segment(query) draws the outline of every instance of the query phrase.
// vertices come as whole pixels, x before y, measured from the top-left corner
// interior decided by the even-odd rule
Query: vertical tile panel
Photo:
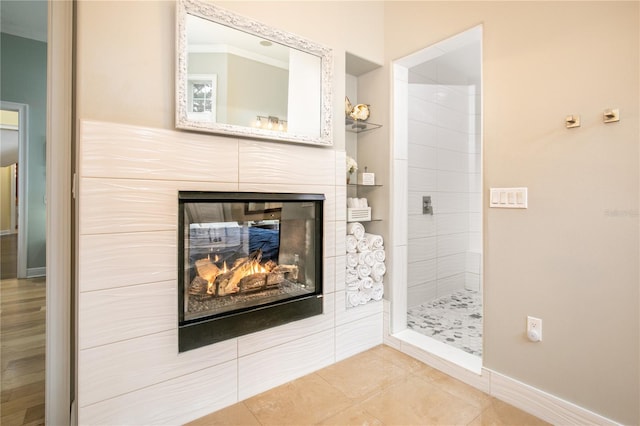
[[[239,183],[278,183],[282,184],[293,183],[309,185],[335,185],[335,178],[336,174],[332,172],[336,161],[334,149],[320,147],[272,142],[261,142],[249,140],[241,140],[239,147]]]
[[[436,249],[436,237],[428,237],[430,238],[410,239],[408,243],[408,262],[410,263],[430,259],[435,258],[438,253]]]
[[[335,256],[335,291],[337,292],[345,290],[346,282],[346,255]]]
[[[336,361],[339,361],[371,348],[383,343],[383,315],[382,310],[376,314],[336,327]]]
[[[436,169],[438,164],[437,159],[437,149],[433,147],[415,144],[410,144],[408,148],[409,154],[408,158],[409,166],[413,167],[431,169]]]
[[[238,356],[241,357],[258,353],[291,342],[302,339],[310,335],[324,331],[331,330],[335,327],[335,294],[331,293],[323,296],[323,313],[318,315],[275,327],[238,337]]]
[[[237,357],[237,341],[233,339],[178,354],[178,334],[177,325],[174,330],[158,333],[79,351],[78,405],[84,407],[165,381],[232,360]]]
[[[411,263],[408,266],[408,285],[409,287],[413,286],[429,281],[435,280],[437,276],[436,274],[437,270],[437,261],[436,257],[431,259],[428,259]]]
[[[176,231],[157,231],[134,233],[86,235],[80,236],[79,247],[80,258],[79,267],[79,278],[80,292],[177,279],[177,236]]]
[[[310,373],[333,363],[335,359],[334,346],[334,330],[330,330],[314,334],[253,354],[245,356],[239,358],[239,387],[238,391],[239,399],[243,400],[267,390]]]
[[[78,331],[78,344],[80,349],[88,348],[142,336],[168,330],[175,329],[178,319],[176,306],[178,298],[176,280],[80,293],[78,307],[79,312]]]
[[[110,123],[81,121],[80,177],[110,177],[117,178],[230,182],[236,181],[238,173],[237,140],[213,135],[208,135]]]
[[[329,294],[335,292],[336,288],[336,261],[337,257],[324,257],[323,274],[323,294]]]
[[[79,218],[80,234],[140,232],[163,230],[176,230],[178,225],[178,194],[179,190],[188,191],[198,190],[217,191],[237,191],[237,184],[226,182],[199,182],[177,181],[123,179],[83,178],[80,185],[80,214]]]
[[[431,192],[439,190],[436,179],[439,173],[445,173],[443,172],[438,172],[434,170],[408,167],[408,178],[407,187],[409,191],[416,192]],[[464,176],[466,179],[466,174]],[[466,185],[466,180],[464,182]]]
[[[421,238],[431,237],[436,235],[436,216],[439,222],[440,215],[425,215],[422,214],[418,215],[412,215],[408,217],[408,232],[412,239]]]
[[[408,288],[407,301],[407,307],[409,308],[416,307],[426,302],[430,301],[434,299],[438,296],[438,283],[437,279],[432,281],[424,282],[412,287]]]
[[[237,365],[235,360],[198,371],[112,398],[78,409],[78,425],[122,425],[126,424],[147,425],[168,425],[183,424],[230,405],[237,402]]]

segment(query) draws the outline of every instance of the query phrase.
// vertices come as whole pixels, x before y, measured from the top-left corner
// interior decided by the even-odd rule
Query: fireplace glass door
[[[179,192],[180,211],[179,254],[179,326],[184,335],[196,334],[195,338],[207,344],[321,313],[322,279],[322,203],[324,196],[315,194]],[[309,310],[309,303],[315,306]]]

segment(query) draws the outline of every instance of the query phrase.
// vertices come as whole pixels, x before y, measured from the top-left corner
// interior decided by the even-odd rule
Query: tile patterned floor
[[[545,425],[549,424],[519,410],[387,346],[382,345],[318,371],[191,422],[188,426],[233,425],[366,425],[372,426],[391,425],[469,425],[473,426],[490,425]]]
[[[482,298],[479,292],[471,290],[461,290],[450,295],[441,297],[427,303],[408,309],[408,327],[422,334],[433,338],[476,356],[482,356]]]

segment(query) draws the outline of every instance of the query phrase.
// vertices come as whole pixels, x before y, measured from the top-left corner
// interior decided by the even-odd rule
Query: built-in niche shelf
[[[374,179],[363,180],[360,174],[352,176],[346,187],[347,198],[366,198],[368,207],[350,207],[364,204],[347,202],[347,223],[345,271],[345,296],[347,308],[356,308],[369,302],[378,303],[383,297],[384,289],[383,278],[386,272],[383,233],[385,228],[386,212],[384,201],[381,197],[384,195],[383,185],[376,180],[386,176],[387,158],[377,155],[381,141],[385,134],[379,130],[383,125],[367,120],[356,120],[345,114],[345,147],[346,155],[356,160],[360,172],[368,170],[376,175]],[[380,95],[377,78],[384,67],[375,63],[347,52],[346,59],[345,93],[352,105],[362,103],[370,105],[373,120],[381,121],[382,102],[387,98]],[[375,184],[365,186],[363,182]]]
[[[345,127],[347,132],[360,133],[380,128],[382,125],[366,121],[354,120],[346,117],[345,122]]]

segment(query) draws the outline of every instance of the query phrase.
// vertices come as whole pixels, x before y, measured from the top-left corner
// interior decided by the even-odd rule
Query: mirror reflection
[[[321,49],[315,53],[292,47],[297,41],[302,46],[315,46],[311,43],[222,10],[210,4],[202,4],[190,11],[189,6],[198,4],[193,0],[185,0],[183,4],[183,22],[179,22],[179,38],[184,44],[184,53],[179,50],[177,127],[243,135],[314,143],[331,144],[329,95],[327,74],[329,55]]]

